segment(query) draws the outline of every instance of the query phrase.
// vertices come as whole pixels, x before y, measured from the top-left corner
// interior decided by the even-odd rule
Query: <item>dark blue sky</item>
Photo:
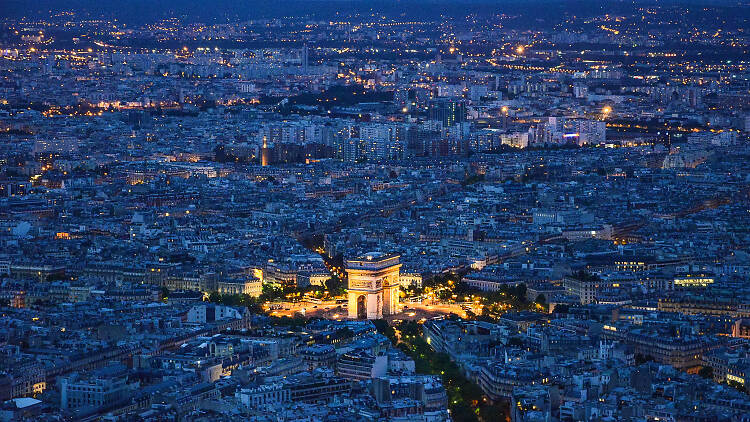
[[[125,21],[151,21],[163,17],[176,16],[191,20],[211,20],[244,19],[266,16],[300,15],[313,13],[322,17],[335,15],[339,11],[355,11],[366,12],[373,10],[389,14],[405,14],[416,17],[423,16],[447,15],[464,16],[469,12],[484,12],[527,13],[531,16],[538,15],[553,15],[566,12],[580,14],[606,12],[613,13],[618,9],[634,7],[634,1],[552,0],[296,0],[290,1],[274,0],[61,0],[0,0],[3,15],[7,17],[48,15],[50,10],[57,11],[65,10],[92,16],[116,17]],[[675,2],[683,6],[690,3],[710,4],[714,6],[721,4],[738,4],[741,0],[643,0],[635,2],[639,5],[653,3],[663,5]]]

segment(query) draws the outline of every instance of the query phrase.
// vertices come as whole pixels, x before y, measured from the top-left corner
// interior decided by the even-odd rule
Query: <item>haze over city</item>
[[[627,421],[750,422],[750,32],[750,4],[747,0],[687,1],[294,0],[290,1],[3,0],[0,17],[0,421],[511,422]]]

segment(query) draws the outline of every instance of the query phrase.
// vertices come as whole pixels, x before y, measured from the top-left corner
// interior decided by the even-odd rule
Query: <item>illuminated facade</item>
[[[399,280],[400,270],[399,255],[375,253],[369,253],[364,256],[351,260],[346,260],[346,269],[349,281],[348,296],[348,318],[365,319],[379,319],[385,316],[392,315],[398,312],[399,292]]]
[[[263,142],[261,150],[261,165],[264,166],[268,166],[270,163],[270,150],[268,146],[267,139],[264,135],[263,140]]]
[[[709,285],[714,283],[714,277],[710,275],[704,274],[680,274],[675,277],[674,282],[675,286],[680,287],[706,287]]]

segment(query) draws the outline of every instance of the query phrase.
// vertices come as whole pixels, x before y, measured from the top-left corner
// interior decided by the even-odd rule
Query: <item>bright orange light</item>
[[[604,114],[608,114],[612,112],[612,108],[610,106],[606,106],[602,108],[602,113]]]
[[[520,45],[516,47],[516,53],[519,54],[519,55],[524,53],[525,51],[525,47],[521,45]]]

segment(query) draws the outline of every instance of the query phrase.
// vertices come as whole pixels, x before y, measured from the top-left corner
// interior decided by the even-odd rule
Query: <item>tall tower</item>
[[[348,318],[365,319],[376,319],[395,314],[399,311],[399,280],[400,270],[399,255],[373,252],[351,260],[346,260],[346,271],[348,275]]]
[[[302,55],[302,65],[304,74],[308,74],[308,68],[309,50],[307,44],[305,43],[303,48]]]
[[[261,150],[261,165],[264,166],[269,166],[270,151],[267,144],[267,138],[264,134],[263,138],[263,142]]]

